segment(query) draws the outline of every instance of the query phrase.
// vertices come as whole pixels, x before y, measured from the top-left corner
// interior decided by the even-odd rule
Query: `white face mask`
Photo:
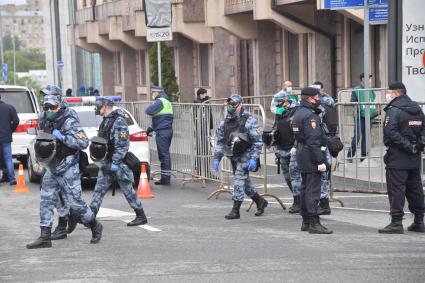
[[[292,87],[287,87],[286,93],[287,92],[288,93],[292,93]]]
[[[390,93],[387,93],[386,96],[386,100],[389,104],[393,99]]]

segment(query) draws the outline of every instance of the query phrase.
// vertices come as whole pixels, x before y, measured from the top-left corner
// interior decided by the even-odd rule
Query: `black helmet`
[[[271,146],[273,141],[274,135],[274,129],[269,127],[266,127],[263,131],[262,135],[262,139],[263,143],[267,146]]]
[[[89,146],[90,157],[96,165],[100,167],[103,166],[104,162],[107,158],[108,154],[108,141],[105,139],[101,137],[96,136],[91,139],[90,148]]]
[[[251,145],[249,138],[246,133],[237,133],[239,134],[232,138],[231,147],[231,151],[234,157],[242,154],[248,150]]]
[[[53,135],[43,132],[39,134],[38,134],[34,145],[35,155],[37,160],[40,164],[45,165],[49,164],[55,155],[56,153],[56,142],[53,136]]]

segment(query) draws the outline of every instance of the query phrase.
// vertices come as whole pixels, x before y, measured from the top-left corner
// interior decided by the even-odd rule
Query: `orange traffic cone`
[[[23,166],[21,163],[19,166],[17,181],[17,184],[14,191],[12,192],[19,193],[26,193],[30,192],[28,188],[26,187],[25,183],[25,179]]]
[[[139,199],[150,198],[154,198],[154,196],[151,191],[149,182],[146,171],[145,164],[142,164],[141,166],[141,170],[140,179],[138,187],[137,196]]]

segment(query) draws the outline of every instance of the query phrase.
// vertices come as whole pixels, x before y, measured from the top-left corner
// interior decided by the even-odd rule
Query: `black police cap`
[[[310,87],[306,87],[301,90],[301,95],[308,96],[314,96],[319,94],[319,90],[316,88]]]
[[[406,90],[406,88],[404,84],[400,82],[395,82],[391,84],[390,83],[389,90]]]

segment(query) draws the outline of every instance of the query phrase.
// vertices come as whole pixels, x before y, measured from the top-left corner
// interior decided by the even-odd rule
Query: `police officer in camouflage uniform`
[[[301,195],[300,204],[301,202],[301,213],[303,220],[301,230],[317,234],[329,234],[333,232],[321,225],[318,210],[318,206],[320,195],[322,172],[326,171],[330,164],[326,164],[325,152],[327,143],[327,138],[322,128],[320,115],[319,102],[319,92],[316,88],[309,87],[302,89],[301,96],[301,104],[299,109],[295,114],[293,118],[292,125],[297,143],[296,156],[299,168],[302,176]]]
[[[106,192],[113,182],[116,180],[122,191],[127,201],[136,214],[136,219],[126,224],[129,226],[134,226],[146,224],[147,220],[141,202],[137,197],[133,188],[134,180],[133,173],[124,161],[129,148],[129,132],[128,125],[125,118],[125,114],[124,110],[120,109],[113,110],[113,100],[105,97],[101,97],[96,103],[96,114],[102,116],[103,120],[99,128],[98,136],[108,140],[108,153],[107,158],[103,165],[99,170],[97,180],[90,207],[96,215],[98,211]]]
[[[404,212],[405,199],[407,199],[409,209],[414,215],[414,222],[408,227],[408,231],[419,232],[425,232],[423,217],[424,217],[424,195],[421,174],[422,153],[424,149],[425,141],[425,116],[419,105],[408,97],[406,89],[403,83],[396,82],[390,85],[387,95],[387,100],[388,104],[385,109],[386,114],[384,122],[384,143],[387,147],[387,151],[384,157],[384,161],[386,166],[386,179],[388,195],[390,206],[391,223],[384,228],[379,230],[379,233],[394,234],[401,234],[405,232],[402,223]]]
[[[243,100],[241,96],[235,94],[228,97],[227,115],[223,121],[221,121],[216,133],[216,138],[217,142],[214,155],[214,170],[218,173],[220,166],[220,161],[225,154],[230,160],[234,171],[233,207],[230,213],[224,219],[240,219],[240,207],[244,199],[244,193],[253,199],[257,206],[256,216],[262,215],[268,203],[263,197],[258,194],[249,177],[249,171],[254,171],[258,170],[257,160],[261,154],[262,148],[262,143],[257,119],[255,118],[242,106]]]
[[[51,235],[51,240],[55,240],[64,239],[67,237],[66,227],[67,227],[69,212],[69,202],[66,195],[63,191],[58,191],[57,194],[55,207],[58,213],[59,218],[57,226]],[[52,95],[57,97],[61,103],[61,107],[66,107],[67,105],[62,99],[62,93],[61,89],[56,86],[52,85],[48,85],[39,92],[43,97],[47,95]],[[48,109],[42,112],[39,118],[39,129],[47,133],[51,133],[53,130],[53,122],[47,119]],[[73,109],[69,108],[69,112],[70,111],[76,114]],[[41,183],[41,190],[43,190],[43,187]]]
[[[45,95],[43,107],[47,112],[45,117],[53,123],[53,128],[52,135],[56,141],[56,151],[53,159],[47,164],[45,173],[42,180],[42,186],[40,206],[40,218],[41,236],[35,241],[27,245],[27,249],[44,248],[51,247],[51,228],[53,224],[53,210],[57,200],[58,191],[64,193],[69,201],[70,206],[76,213],[81,218],[82,222],[90,227],[92,231],[92,236],[91,243],[96,243],[100,241],[102,233],[102,226],[96,219],[94,214],[87,206],[82,197],[81,185],[79,175],[79,151],[88,147],[88,140],[84,131],[81,127],[77,116],[65,106],[62,106],[57,96],[51,95]]]
[[[294,198],[293,204],[289,209],[289,213],[299,213],[300,209],[299,203],[300,196],[301,176],[299,172],[295,158],[291,160],[291,156],[294,156],[295,147],[295,140],[291,125],[292,118],[298,108],[298,103],[290,101],[286,92],[281,91],[273,97],[271,108],[274,107],[275,119],[274,128],[277,133],[277,139],[275,142],[276,154],[280,161],[281,168],[286,182]]]

